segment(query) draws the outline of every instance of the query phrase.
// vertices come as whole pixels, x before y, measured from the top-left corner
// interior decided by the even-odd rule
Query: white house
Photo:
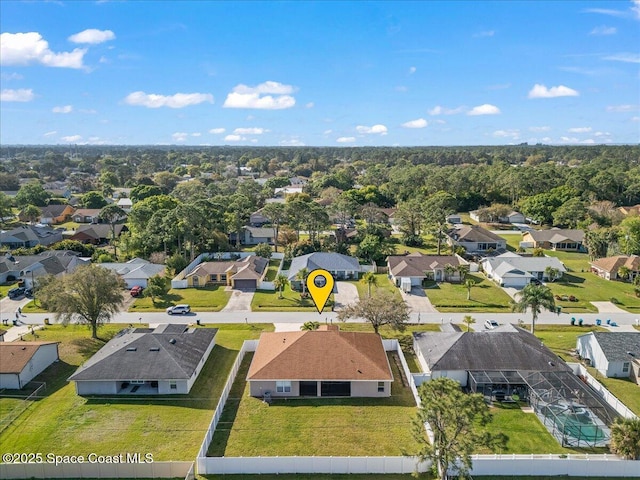
[[[640,379],[640,332],[592,332],[577,337],[576,349],[579,355],[606,377],[630,377],[638,383]]]
[[[0,342],[0,389],[21,389],[50,365],[59,359],[58,352],[58,342],[30,342],[23,341],[19,342]]]
[[[526,222],[526,218],[522,213],[515,211],[511,211],[510,213],[505,216],[499,218],[499,221],[503,223],[524,223]]]
[[[136,286],[146,288],[148,284],[148,279],[156,275],[162,275],[166,268],[160,264],[153,264],[146,260],[138,258],[135,258],[124,263],[97,263],[98,266],[111,270],[118,274],[125,282],[126,288],[130,289]]]
[[[504,287],[522,288],[532,281],[536,280],[540,281],[549,280],[546,272],[547,268],[552,268],[558,271],[560,275],[564,274],[566,271],[564,264],[555,257],[526,257],[520,256],[512,252],[508,252],[498,256],[485,258],[481,262],[483,269],[487,277]]]

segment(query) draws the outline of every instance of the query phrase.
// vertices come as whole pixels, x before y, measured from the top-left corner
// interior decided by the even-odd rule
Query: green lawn
[[[58,225],[56,225],[56,228],[63,228],[66,230],[77,230],[77,229],[80,225],[79,223],[71,221],[69,221]]]
[[[222,310],[226,305],[232,293],[225,290],[225,285],[215,285],[199,288],[171,289],[168,294],[156,299],[156,305],[153,304],[151,298],[144,297],[136,299],[129,309],[129,312],[160,312],[165,310],[169,306],[179,304],[189,304],[193,312],[216,312]]]
[[[417,449],[411,434],[411,423],[416,411],[415,403],[410,389],[402,386],[397,368],[394,361],[390,361],[396,381],[392,382],[392,396],[385,398],[325,398],[303,399],[274,399],[270,406],[260,400],[249,396],[248,384],[245,379],[251,358],[248,354],[244,360],[208,452],[208,456],[285,456],[306,455],[329,456],[371,456],[384,455],[395,456]]]
[[[279,292],[275,291],[261,290],[257,290],[254,295],[251,304],[251,309],[255,312],[286,311],[317,311],[311,298],[301,298],[301,292],[293,291],[288,284],[283,290],[282,294],[283,298],[279,298]],[[331,295],[323,311],[328,312],[332,311],[334,303],[333,295]]]
[[[375,274],[377,285],[371,287],[372,294],[374,294],[376,290],[385,290],[399,298],[401,297],[399,290],[391,281],[385,273],[379,273]],[[360,280],[357,281],[353,280],[349,282],[354,284],[358,290],[358,294],[360,299],[364,299],[368,297],[368,286]]]
[[[17,287],[17,282],[15,281],[11,282],[0,285],[0,298],[3,298],[7,296],[7,292],[11,289]]]
[[[46,396],[29,407],[0,437],[0,451],[33,452],[55,452],[62,455],[112,454],[116,452],[152,452],[155,461],[192,460],[198,451],[232,364],[244,339],[258,338],[263,328],[272,329],[272,325],[213,325],[219,328],[215,346],[190,394],[161,397],[81,397],[76,395],[74,385],[66,382],[66,378],[83,362],[102,346],[104,342],[91,340],[89,330],[82,326],[52,326],[38,332],[40,340],[60,340],[60,361],[44,372],[39,379],[47,382]],[[99,331],[101,337],[110,338],[124,325],[107,325]]]
[[[577,358],[571,355],[571,352],[575,350],[576,346],[577,337],[592,331],[607,331],[603,327],[591,326],[550,325],[536,325],[535,336],[542,340],[544,345],[567,362],[577,362]],[[530,330],[530,323],[524,327]]]
[[[265,281],[269,282],[273,282],[275,280],[278,270],[280,264],[280,260],[271,259],[269,263],[268,269],[265,277]]]
[[[636,414],[640,416],[640,386],[639,386],[627,378],[608,378],[603,376],[594,368],[589,367],[588,369],[590,374],[606,387],[610,392]]]
[[[471,299],[467,301],[467,289],[463,284],[455,283],[443,282],[430,288],[425,289],[425,292],[436,309],[441,312],[500,312],[505,313],[511,311],[511,298],[498,286],[493,282],[485,278],[480,274],[470,274],[469,277],[473,279],[477,284],[471,289]]]

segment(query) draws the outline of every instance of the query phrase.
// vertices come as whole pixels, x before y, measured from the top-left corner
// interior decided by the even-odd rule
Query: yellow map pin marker
[[[313,270],[307,277],[306,284],[309,292],[319,314],[321,314],[334,288],[334,280],[330,272],[322,269]]]

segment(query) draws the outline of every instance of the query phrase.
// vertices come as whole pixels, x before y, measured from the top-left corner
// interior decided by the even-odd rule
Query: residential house
[[[484,258],[481,262],[484,271],[487,277],[504,287],[522,288],[533,281],[545,281],[549,280],[547,270],[549,268],[555,269],[559,275],[554,280],[559,278],[567,271],[563,263],[555,257],[543,256],[544,257],[525,256],[521,256],[512,252],[508,252],[497,256]]]
[[[74,234],[70,238],[71,240],[75,240],[85,244],[103,245],[108,244],[112,236],[112,232],[111,225],[107,224],[90,224],[88,225],[80,225]],[[114,229],[116,238],[120,236],[122,232],[128,231],[128,227],[123,224],[115,224]]]
[[[38,219],[39,223],[47,225],[54,224],[60,224],[69,220],[76,209],[70,205],[49,205],[44,207],[39,207],[40,211],[40,214]],[[22,222],[26,222],[30,220],[25,214],[23,209],[18,215],[19,220]]]
[[[34,378],[59,359],[58,352],[58,342],[32,342],[23,341],[19,342],[0,342],[0,388],[1,389],[22,389]]]
[[[446,217],[446,221],[451,224],[462,224],[462,219],[460,215],[458,214],[451,214]]]
[[[125,394],[148,395],[188,394],[196,381],[214,346],[217,328],[195,328],[184,325],[172,324],[161,324],[154,328],[131,328],[123,330],[113,338],[75,372],[68,380],[75,382],[77,395],[121,395]]]
[[[640,256],[634,255],[629,256],[621,255],[602,258],[590,262],[592,272],[608,280],[615,280],[620,278],[619,272],[621,267],[625,267],[629,269],[629,276],[628,280],[633,282],[635,278],[640,275]]]
[[[448,265],[454,268],[461,266],[467,266],[470,264],[458,255],[425,255],[417,252],[407,255],[400,255],[388,256],[387,261],[388,271],[392,281],[396,286],[401,287],[405,282],[413,286],[421,286],[424,280],[433,280],[437,282],[446,281],[461,281],[461,276],[459,270],[447,273]]]
[[[301,289],[301,282],[297,277],[299,271],[305,268],[310,272],[319,269],[323,269],[329,271],[335,280],[356,279],[363,270],[359,263],[357,258],[337,253],[325,252],[317,252],[293,258],[289,269],[288,278],[293,289]]]
[[[576,350],[580,357],[606,377],[629,377],[640,385],[640,332],[591,332],[577,337]]]
[[[251,214],[249,220],[249,225],[252,227],[258,227],[258,228],[271,223],[271,220],[263,214],[263,209],[259,209]]]
[[[60,250],[49,250],[36,255],[20,256],[13,256],[8,254],[0,257],[0,283],[4,283],[17,280],[22,280],[28,288],[32,288],[35,281],[39,276],[50,275],[58,276],[67,273],[72,273],[78,267],[90,262],[79,257],[79,253],[70,251]]]
[[[62,230],[53,228],[46,225],[22,225],[11,230],[5,231],[0,231],[0,245],[9,249],[24,248],[30,248],[39,245],[47,246],[59,242],[63,240]]]
[[[119,198],[116,204],[119,207],[126,213],[130,213],[133,205],[132,201],[130,198],[122,197],[120,198]]]
[[[77,209],[72,216],[72,220],[77,223],[100,223],[99,215],[102,209]]]
[[[268,265],[268,260],[262,257],[251,255],[242,259],[236,260],[208,262],[204,262],[195,267],[185,278],[189,287],[203,287],[209,284],[220,284],[230,286],[236,289],[254,290],[260,287],[262,281],[266,273]]]
[[[511,212],[506,215],[507,216],[499,217],[499,221],[502,223],[524,223],[526,222],[526,218],[522,213],[515,211],[511,211]]]
[[[490,231],[483,228],[477,225],[465,225],[453,229],[448,232],[448,245],[455,247],[460,246],[465,248],[466,252],[473,253],[480,253],[492,251],[506,250],[506,240]]]
[[[147,288],[149,278],[158,275],[163,275],[165,271],[165,266],[160,264],[154,264],[146,260],[138,258],[134,258],[124,263],[97,263],[96,265],[110,270],[116,273],[125,281],[125,285],[128,290],[136,286]]]
[[[341,332],[336,325],[323,325],[316,331],[268,332],[262,333],[247,376],[250,387],[250,396],[263,397],[267,392],[273,397],[389,397],[391,393],[392,372],[381,338],[378,334],[365,332]]]
[[[395,216],[397,212],[397,208],[380,208],[380,213],[382,217],[382,221],[391,225],[395,225],[396,223]]]
[[[567,251],[577,251],[581,252],[586,251],[584,245],[584,231],[582,230],[553,228],[548,230],[530,230],[524,233],[522,239],[522,244],[536,248]]]
[[[261,243],[264,243],[272,245],[275,243],[275,228],[267,227],[262,227],[244,226],[240,236],[240,245],[257,245]],[[231,232],[229,238],[231,243],[236,243],[237,232]]]
[[[290,195],[296,194],[303,193],[303,186],[290,186],[292,185],[284,187],[279,187],[274,189],[274,197],[284,198]]]

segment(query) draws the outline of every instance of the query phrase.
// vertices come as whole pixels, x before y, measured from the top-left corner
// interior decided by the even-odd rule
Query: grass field
[[[0,298],[3,298],[7,296],[7,292],[11,289],[17,287],[17,282],[13,282],[7,283],[0,285]]]
[[[280,260],[271,259],[269,262],[268,269],[264,280],[268,282],[272,282],[275,280],[278,270],[280,264]]]
[[[394,286],[390,279],[388,278],[387,274],[379,273],[380,274],[375,274],[377,285],[371,287],[372,294],[377,290],[386,290],[394,296],[399,297],[400,299],[401,295],[398,288]],[[368,296],[368,286],[361,281],[360,280],[356,281],[349,281],[354,284],[358,290],[358,294],[360,299],[366,299]]]
[[[591,326],[552,325],[536,325],[535,336],[542,340],[544,345],[567,362],[576,362],[577,358],[570,353],[575,350],[576,346],[577,337],[592,331],[607,331],[603,327]],[[530,324],[525,326],[526,329],[530,330]]]
[[[46,396],[33,404],[0,436],[0,452],[55,452],[62,455],[112,454],[116,452],[148,452],[154,454],[154,460],[192,460],[198,451],[232,364],[244,339],[257,338],[263,329],[273,329],[271,325],[237,325],[211,325],[219,328],[215,346],[190,394],[159,397],[81,397],[76,395],[74,385],[66,382],[66,378],[83,362],[105,344],[101,341],[91,340],[89,330],[81,326],[52,326],[38,332],[40,340],[60,340],[60,360],[35,380],[47,381]],[[98,332],[106,339],[114,335],[124,325],[107,325]]]
[[[251,358],[248,354],[244,360],[208,452],[208,456],[289,456],[293,455],[350,456],[400,455],[416,450],[416,445],[411,435],[411,424],[416,408],[410,389],[402,386],[397,368],[394,361],[390,361],[395,380],[392,384],[392,396],[385,398],[324,398],[302,399],[274,399],[270,406],[260,400],[249,396],[248,385],[245,379]]]
[[[424,289],[427,296],[436,309],[441,312],[501,312],[505,313],[511,311],[511,298],[499,287],[493,282],[485,278],[480,274],[471,274],[468,276],[476,281],[475,285],[471,290],[471,299],[467,301],[467,289],[464,285],[456,283],[443,282],[432,288]]]
[[[589,367],[588,369],[590,374],[606,387],[610,392],[636,414],[640,416],[640,387],[627,378],[608,378],[603,376],[594,368]]]
[[[136,299],[128,310],[131,312],[162,312],[169,306],[179,304],[189,304],[193,312],[216,312],[222,310],[226,305],[232,293],[225,290],[225,286],[221,285],[216,285],[199,288],[171,289],[167,295],[157,298],[155,306],[150,298],[144,297]]]
[[[256,290],[251,303],[251,309],[255,312],[288,311],[297,311],[306,312],[317,311],[311,298],[301,298],[301,292],[296,292],[288,285],[284,287],[282,294],[283,298],[279,298],[279,292],[275,291],[261,290]],[[328,312],[332,311],[334,303],[334,298],[331,294],[323,311]]]

